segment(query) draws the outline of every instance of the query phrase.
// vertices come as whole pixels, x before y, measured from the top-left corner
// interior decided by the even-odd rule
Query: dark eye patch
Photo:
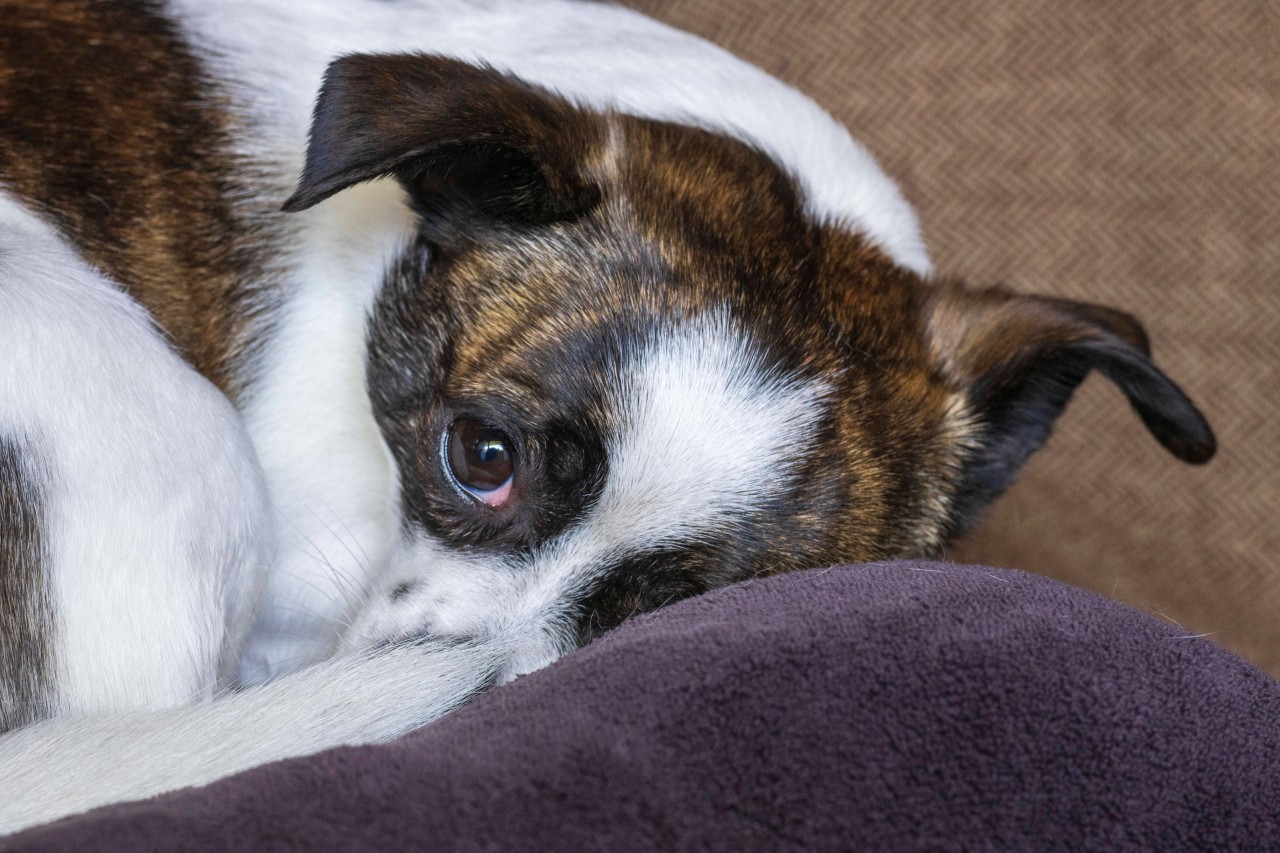
[[[464,550],[516,556],[526,554],[578,522],[595,506],[608,472],[602,429],[576,408],[551,420],[506,403],[496,395],[462,398],[454,405],[425,406],[420,410],[382,411],[380,420],[400,470],[403,519],[446,545]]]
[[[657,609],[675,601],[701,593],[717,585],[715,567],[715,549],[705,545],[692,545],[685,549],[667,549],[631,556],[613,564],[597,583],[590,593],[579,602],[577,636],[579,645],[584,645],[633,616]]]

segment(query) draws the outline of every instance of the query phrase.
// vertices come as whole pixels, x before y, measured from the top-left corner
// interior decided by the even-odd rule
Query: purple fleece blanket
[[[153,850],[314,849],[566,850],[1081,849],[1280,849],[1280,685],[1238,658],[1173,626],[1080,590],[1023,573],[931,563],[896,563],[807,572],[734,586],[635,620],[550,668],[491,692],[449,719],[389,745],[338,750],[260,768],[208,787],[109,808],[0,842],[3,849]]]

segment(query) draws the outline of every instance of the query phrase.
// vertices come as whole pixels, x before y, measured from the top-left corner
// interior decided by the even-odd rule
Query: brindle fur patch
[[[934,367],[918,331],[923,283],[856,235],[808,221],[794,182],[768,158],[740,142],[701,130],[618,115],[596,116],[577,112],[582,144],[590,147],[601,199],[568,217],[534,228],[515,228],[491,219],[425,242],[394,270],[373,319],[369,386],[375,390],[375,411],[403,472],[405,516],[434,536],[467,550],[531,549],[584,516],[608,471],[603,437],[617,426],[617,380],[627,358],[653,330],[723,309],[763,348],[770,369],[828,384],[833,402],[806,449],[793,487],[719,541],[699,544],[698,577],[592,595],[611,612],[650,609],[673,597],[746,577],[815,565],[938,551],[949,526],[949,498],[958,477],[954,390]],[[515,509],[478,512],[458,500],[441,470],[437,433],[461,410],[511,432],[527,450]],[[571,447],[585,474],[553,483],[559,445]]]
[[[145,0],[5,0],[0,7],[0,181],[61,229],[91,264],[103,270],[149,310],[179,351],[201,372],[227,392],[238,388],[235,372],[250,354],[252,330],[268,303],[260,290],[268,241],[257,220],[234,202],[250,170],[231,153],[232,126],[227,104],[156,3]]]
[[[0,733],[48,717],[50,701],[49,686],[53,663],[53,634],[56,624],[49,578],[45,571],[48,555],[45,527],[47,523],[45,500],[37,457],[30,442],[0,435]]]

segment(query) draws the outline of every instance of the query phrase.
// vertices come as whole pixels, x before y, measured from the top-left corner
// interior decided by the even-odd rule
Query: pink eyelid
[[[486,505],[494,508],[505,506],[509,501],[511,497],[513,489],[513,478],[509,478],[505,483],[497,488],[490,491],[478,493],[476,496]]]

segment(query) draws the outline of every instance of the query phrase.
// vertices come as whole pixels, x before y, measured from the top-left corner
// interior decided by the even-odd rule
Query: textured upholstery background
[[[1119,393],[1097,376],[1083,386],[1050,443],[953,557],[1021,567],[1092,588],[1206,634],[1280,676],[1280,170],[1280,7],[1269,0],[946,2],[871,3],[864,0],[630,0],[629,5],[719,43],[810,94],[851,128],[894,177],[917,208],[937,267],[942,272],[1114,305],[1140,315],[1152,337],[1157,361],[1202,406],[1219,435],[1220,455],[1202,470],[1178,463],[1149,438]]]

